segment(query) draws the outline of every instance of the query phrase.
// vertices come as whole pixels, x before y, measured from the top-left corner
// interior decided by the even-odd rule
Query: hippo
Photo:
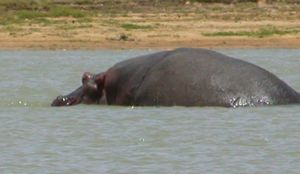
[[[82,85],[74,91],[65,96],[59,96],[52,102],[51,106],[69,106],[81,103],[90,104],[101,104],[131,106],[208,106],[234,107],[276,105],[300,103],[300,94],[273,74],[258,66],[248,62],[227,56],[211,50],[191,48],[179,48],[171,51],[164,51],[134,58],[129,59],[116,64],[104,72],[97,74],[85,72],[82,77]]]

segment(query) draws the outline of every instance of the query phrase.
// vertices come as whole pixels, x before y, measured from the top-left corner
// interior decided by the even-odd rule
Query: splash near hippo
[[[87,72],[83,74],[81,86],[66,96],[59,96],[52,102],[52,106],[69,106],[82,103],[87,104],[102,104],[113,105],[136,106],[212,106],[235,107],[252,106],[275,105],[300,103],[300,94],[293,89],[273,74],[253,64],[218,53],[214,51],[204,49],[184,48],[180,48],[172,51],[164,51],[152,54],[129,59],[116,64],[104,72],[98,74],[94,74]]]

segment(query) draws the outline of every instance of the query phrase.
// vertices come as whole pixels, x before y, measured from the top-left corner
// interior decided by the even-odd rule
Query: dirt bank
[[[197,8],[189,6],[188,10],[180,12],[176,11],[160,12],[147,11],[146,13],[134,12],[107,14],[100,13],[96,15],[77,18],[70,16],[66,17],[62,16],[58,17],[33,17],[25,13],[29,18],[22,16],[16,16],[6,19],[16,19],[12,22],[3,22],[0,25],[0,49],[103,49],[148,48],[200,47],[211,48],[293,48],[300,48],[300,15],[298,11],[299,6],[275,6],[264,8],[257,8],[254,6],[242,6],[234,7],[221,5],[204,7],[199,5]],[[209,9],[204,12],[203,9]]]

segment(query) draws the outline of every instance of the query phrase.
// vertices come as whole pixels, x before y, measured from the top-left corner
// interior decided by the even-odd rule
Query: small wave
[[[32,106],[32,104],[26,101],[20,100],[16,101],[12,101],[7,104],[7,106],[21,106],[28,107]]]
[[[9,101],[3,102],[3,100],[0,104],[0,106],[9,107],[50,107],[50,105],[51,104],[38,101],[33,101],[19,100],[15,100],[13,101]]]

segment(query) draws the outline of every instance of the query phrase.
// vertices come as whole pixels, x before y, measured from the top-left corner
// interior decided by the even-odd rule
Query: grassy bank
[[[258,40],[260,43],[263,39],[275,37],[279,39],[283,37],[296,40],[294,46],[298,43],[300,31],[300,4],[282,3],[275,3],[261,7],[254,2],[230,4],[210,3],[200,3],[197,1],[160,1],[106,0],[0,0],[0,43],[3,48],[8,41],[13,48],[13,44],[17,42],[31,43],[32,45],[43,44],[47,49],[47,42],[59,46],[63,43],[71,44],[77,42],[98,44],[99,49],[108,42],[121,47],[128,45],[135,48],[142,44],[146,47],[152,47],[157,42],[179,46],[184,43],[194,42],[224,40],[240,38],[246,45],[247,40]]]
[[[258,29],[251,31],[222,31],[207,33],[203,33],[204,36],[214,37],[215,36],[225,36],[223,37],[230,36],[241,36],[254,37],[261,38],[266,37],[270,37],[276,35],[280,36],[287,35],[298,35],[296,34],[300,33],[300,28],[296,27],[291,29],[278,29],[277,27],[271,26],[265,26]]]

